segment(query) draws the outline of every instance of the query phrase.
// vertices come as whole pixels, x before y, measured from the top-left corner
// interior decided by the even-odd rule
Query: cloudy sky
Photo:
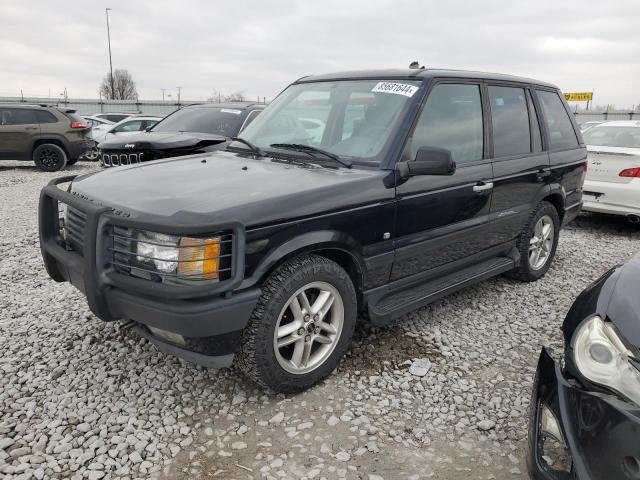
[[[595,103],[626,107],[640,103],[640,0],[593,1],[589,0],[464,0],[325,0],[317,1],[235,0],[183,1],[3,0],[0,4],[0,95],[24,95],[56,96],[66,88],[70,97],[96,98],[100,79],[109,71],[104,7],[111,7],[110,18],[114,68],[126,68],[132,73],[141,99],[161,99],[161,88],[176,96],[176,86],[182,86],[182,99],[202,100],[215,91],[226,93],[241,91],[250,99],[265,96],[270,99],[293,80],[303,75],[351,69],[405,67],[413,59],[429,66],[479,70],[518,74],[553,82],[566,91],[595,91]]]

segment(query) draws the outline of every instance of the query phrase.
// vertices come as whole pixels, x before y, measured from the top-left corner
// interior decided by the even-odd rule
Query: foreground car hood
[[[383,178],[390,173],[376,169],[336,169],[287,163],[266,158],[257,160],[238,154],[223,151],[210,154],[202,154],[155,161],[93,173],[73,180],[72,191],[103,205],[114,207],[128,213],[134,218],[144,214],[164,216],[178,216],[184,212],[203,215],[213,223],[240,221],[247,227],[293,220],[320,213],[343,210],[394,198],[394,189],[383,187]]]
[[[640,347],[640,296],[637,291],[640,284],[640,255],[636,255],[628,262],[609,271],[580,294],[571,308],[563,325],[565,341],[569,342],[576,328],[583,320],[592,315],[598,314],[601,318],[611,320],[626,339],[636,347]]]
[[[223,136],[211,134],[191,132],[141,132],[120,138],[115,134],[113,138],[99,144],[98,147],[102,149],[116,149],[120,150],[129,148],[134,149],[181,149],[195,147],[199,148],[226,142],[227,138]]]

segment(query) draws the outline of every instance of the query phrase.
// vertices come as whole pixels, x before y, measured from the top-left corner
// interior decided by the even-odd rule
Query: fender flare
[[[365,260],[361,253],[362,249],[361,245],[352,237],[343,232],[328,230],[321,230],[302,234],[292,238],[281,244],[267,251],[254,270],[251,276],[246,278],[240,288],[244,289],[260,283],[262,279],[287,258],[295,254],[308,253],[321,250],[335,250],[343,252],[349,255],[356,265],[361,282],[364,282]]]
[[[31,155],[35,147],[36,143],[41,141],[54,140],[60,142],[68,157],[69,153],[69,142],[64,135],[58,134],[44,133],[46,134],[38,134],[33,136],[31,144]]]

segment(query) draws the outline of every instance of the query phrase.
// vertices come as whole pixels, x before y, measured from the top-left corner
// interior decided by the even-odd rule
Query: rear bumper
[[[594,212],[621,215],[640,215],[640,180],[634,179],[627,183],[618,183],[587,180],[584,184],[584,210]]]
[[[78,159],[90,150],[92,146],[95,142],[88,138],[80,140],[71,142],[68,143],[67,148],[70,159]]]
[[[640,430],[640,409],[613,396],[586,390],[565,378],[560,367],[551,357],[547,351],[543,350],[540,357],[532,394],[529,430],[529,447],[528,464],[531,477],[535,480],[567,480],[577,478],[581,480],[626,480],[637,478],[631,470],[640,464],[640,443],[638,437]],[[557,419],[564,442],[571,461],[570,471],[554,470],[544,459],[544,433],[541,426],[541,412],[544,404]]]
[[[207,366],[225,366],[240,346],[241,333],[248,321],[261,293],[259,288],[234,290],[241,283],[244,268],[242,260],[236,261],[232,278],[215,285],[191,287],[187,286],[168,286],[115,273],[108,265],[108,238],[103,234],[110,221],[123,221],[112,217],[111,210],[73,195],[58,188],[57,184],[69,181],[74,177],[66,177],[54,181],[42,190],[39,208],[40,243],[43,260],[49,276],[59,282],[69,282],[85,294],[90,310],[104,321],[123,319],[134,321],[142,335],[152,341],[160,349]],[[58,201],[86,213],[82,253],[66,247],[59,234]],[[237,230],[235,239],[238,259],[243,258],[243,230]],[[188,228],[192,232],[212,227],[197,226]],[[154,230],[151,224],[141,224],[141,228]]]

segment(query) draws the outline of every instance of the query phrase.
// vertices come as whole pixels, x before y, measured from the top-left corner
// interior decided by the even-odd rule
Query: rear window
[[[587,145],[616,147],[629,148],[640,148],[640,127],[610,126],[603,125],[594,127],[583,133],[584,140]]]
[[[155,132],[191,132],[215,134],[230,137],[236,137],[241,125],[242,110],[230,108],[193,107],[178,110],[154,126],[152,130]]]
[[[84,124],[88,124],[87,120],[78,114],[74,112],[73,113],[67,112],[62,112],[73,122],[78,122]]]

